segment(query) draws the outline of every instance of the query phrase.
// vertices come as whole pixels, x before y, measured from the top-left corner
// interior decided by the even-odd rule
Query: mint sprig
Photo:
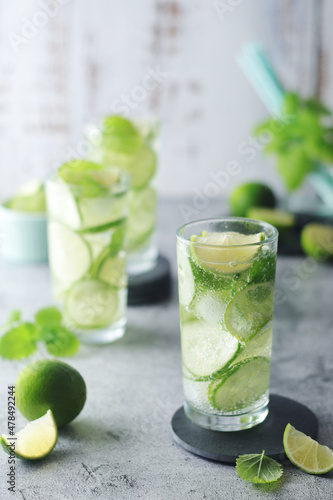
[[[4,333],[0,339],[0,356],[6,359],[20,359],[28,357],[36,351],[39,342],[44,343],[49,353],[54,356],[63,357],[73,356],[77,351],[79,347],[79,342],[75,335],[62,324],[62,313],[55,307],[48,307],[42,309],[35,314],[35,322],[23,322],[21,318],[21,312],[17,310],[11,312],[7,320],[4,324],[1,329]]]
[[[277,168],[288,190],[294,190],[298,188],[308,174],[316,169],[318,163],[329,164],[333,162],[333,114],[318,100],[313,98],[309,99],[303,99],[295,93],[287,93],[284,100],[282,117],[276,118],[271,118],[255,128],[255,134],[259,136],[264,132],[270,139],[263,150],[267,153],[276,155],[277,161]]]
[[[256,484],[261,484],[275,482],[282,476],[283,472],[281,465],[274,460],[264,455],[265,451],[260,454],[247,454],[239,456],[236,462],[236,470],[240,478],[246,481]]]

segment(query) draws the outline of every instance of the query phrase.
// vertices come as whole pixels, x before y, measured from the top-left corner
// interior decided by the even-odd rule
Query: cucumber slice
[[[48,237],[50,268],[53,275],[58,280],[69,285],[76,281],[81,279],[89,270],[91,263],[91,257],[90,250],[88,246],[81,236],[62,225],[55,222],[50,222],[48,226]]]
[[[242,362],[238,363],[233,366],[225,373],[223,378],[217,381],[212,382],[209,387],[207,392],[208,398],[213,407],[224,412],[232,412],[244,409],[257,402],[258,399],[265,394],[269,387],[270,367],[270,361],[264,357],[254,357]]]
[[[235,360],[237,363],[246,359],[260,356],[270,358],[271,354],[272,342],[272,327],[271,322],[267,325],[247,344],[245,346]]]
[[[195,283],[190,262],[188,257],[178,248],[177,249],[178,273],[179,304],[185,307],[189,305],[192,301],[194,297],[195,291]]]
[[[74,284],[68,294],[66,302],[66,311],[68,318],[76,327],[83,328],[96,328],[109,325],[117,314],[118,300],[117,291],[113,289],[108,285],[98,280],[92,279],[78,282]]]
[[[182,355],[184,367],[198,380],[205,380],[216,377],[227,368],[236,355],[240,347],[238,342],[235,337],[218,325],[210,325],[198,320],[182,324],[181,333]]]
[[[92,276],[97,278],[101,281],[105,282],[117,289],[125,287],[127,282],[126,275],[126,265],[125,252],[120,252],[119,255],[115,256],[110,253],[110,247],[105,247],[102,251],[96,260],[92,267],[92,271],[91,272]]]
[[[95,230],[105,230],[104,226],[123,220],[127,215],[127,196],[122,195],[120,196],[91,197],[91,198],[86,197],[78,199],[78,204],[82,219],[81,229],[84,230],[88,229]]]
[[[46,197],[49,217],[75,230],[80,228],[81,222],[81,215],[75,198],[69,187],[63,182],[55,182],[51,181],[46,183]]]
[[[255,284],[247,287],[240,292],[227,307],[225,318],[227,328],[236,338],[243,342],[247,342],[252,338],[272,319],[274,302],[273,303],[274,293],[274,288],[272,283],[263,283]]]
[[[152,233],[155,227],[156,219],[157,198],[155,190],[151,187],[147,187],[142,190],[135,191],[131,191],[130,196],[130,213],[128,221],[128,247],[130,251],[132,251],[145,243]]]

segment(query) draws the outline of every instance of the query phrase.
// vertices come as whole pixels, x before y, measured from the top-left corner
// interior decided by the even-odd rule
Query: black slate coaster
[[[248,430],[229,432],[214,431],[202,428],[194,424],[186,417],[183,407],[179,408],[174,415],[171,422],[173,434],[175,441],[187,450],[199,456],[217,461],[234,463],[239,455],[261,453],[265,449],[265,455],[275,459],[281,460],[285,458],[283,443],[283,433],[288,422],[298,430],[315,439],[318,432],[318,421],[314,413],[305,406],[293,400],[277,395],[270,395],[269,412],[264,422]]]
[[[168,260],[163,256],[159,255],[157,261],[155,268],[147,272],[134,276],[129,276],[128,291],[128,305],[132,306],[152,304],[166,300],[170,297],[171,291],[171,279],[170,266]]]

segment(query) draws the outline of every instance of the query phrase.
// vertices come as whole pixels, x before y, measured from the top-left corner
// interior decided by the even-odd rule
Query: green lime
[[[104,118],[103,122],[102,137],[102,146],[113,151],[121,153],[130,154],[134,153],[137,150],[141,143],[141,137],[139,132],[133,124],[133,123],[121,116],[113,115]]]
[[[66,304],[66,311],[69,321],[76,327],[83,328],[95,328],[107,326],[111,323],[117,314],[118,304],[118,295],[117,290],[102,281],[95,279],[89,279],[76,282],[68,293]]]
[[[58,360],[43,359],[32,362],[23,368],[16,379],[15,390],[15,394],[16,406],[23,416],[29,420],[34,420],[44,416],[48,409],[51,409],[58,427],[67,424],[79,415],[86,401],[86,388],[85,383],[80,373],[71,366]]]
[[[207,324],[202,321],[196,320],[182,323],[181,334],[182,356],[184,366],[196,379],[205,380],[213,378],[227,367],[236,355],[239,349],[239,343],[233,336],[219,325]]]
[[[243,342],[247,342],[252,338],[272,319],[274,303],[273,301],[274,295],[274,288],[272,283],[259,283],[247,287],[240,292],[232,301],[228,306],[226,311],[225,318],[226,325],[230,333]]]
[[[211,233],[205,232],[200,236],[191,236],[191,250],[193,258],[198,264],[204,268],[217,273],[236,274],[250,267],[252,260],[260,248],[257,244],[265,239],[265,233],[249,234],[247,235],[235,232],[231,232]]]
[[[259,207],[250,207],[246,213],[246,217],[263,221],[272,225],[278,229],[279,231],[283,230],[288,229],[294,226],[295,222],[295,216],[286,211],[274,209]]]
[[[301,245],[303,250],[305,254],[317,260],[333,260],[333,227],[325,225],[313,223],[309,223],[303,227],[301,235]]]
[[[53,449],[57,442],[58,436],[57,426],[51,410],[48,410],[46,414],[38,419],[28,423],[23,429],[14,436],[1,435],[1,443],[4,450],[9,454],[13,451],[17,457],[30,460],[35,460],[43,458],[49,454]]]
[[[295,429],[291,424],[287,424],[284,432],[283,439],[284,448],[287,456],[293,464],[305,472],[312,474],[324,474],[332,470],[333,470],[333,450],[319,443],[303,433]]]
[[[265,184],[254,182],[250,182],[237,186],[231,193],[229,200],[229,208],[232,215],[241,217],[245,217],[249,208],[254,207],[274,207],[276,203],[275,195],[271,189]]]
[[[33,179],[28,183],[24,185],[20,188],[15,196],[3,204],[8,208],[15,210],[21,211],[38,212],[45,212],[46,208],[45,196],[44,187],[42,183],[37,179]]]
[[[231,412],[243,409],[255,403],[267,391],[269,387],[270,367],[270,363],[268,359],[263,357],[254,357],[241,362],[234,365],[225,372],[224,377],[211,383],[208,389],[208,398],[213,407],[224,412]]]

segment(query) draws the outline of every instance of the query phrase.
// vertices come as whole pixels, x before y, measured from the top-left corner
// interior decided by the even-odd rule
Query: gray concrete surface
[[[202,459],[187,452],[174,443],[170,429],[170,420],[174,412],[182,403],[181,373],[178,316],[176,289],[175,285],[171,302],[149,307],[130,308],[128,312],[128,328],[124,339],[106,347],[82,347],[78,355],[68,361],[82,373],[87,383],[88,396],[86,405],[80,416],[65,429],[60,431],[59,441],[53,453],[46,459],[37,463],[16,461],[16,494],[8,493],[6,481],[9,468],[6,455],[0,452],[0,499],[14,498],[28,500],[142,499],[149,500],[279,499],[326,500],[333,498],[333,473],[323,477],[309,476],[286,462],[282,480],[276,485],[269,487],[252,485],[241,480],[237,475],[234,467]],[[315,412],[319,420],[319,440],[333,448],[333,361],[332,357],[333,327],[332,294],[333,267],[325,264],[316,265],[304,258],[280,258],[278,262],[277,281],[280,299],[276,305],[271,385],[272,392],[296,399]],[[37,309],[51,303],[48,269],[44,266],[22,267],[2,264],[0,286],[0,321],[14,308],[21,308],[29,319]],[[164,201],[160,207],[159,237],[161,251],[171,260],[175,278],[175,228],[183,222],[178,203]],[[0,424],[2,433],[7,431],[7,385],[13,383],[19,370],[27,361],[11,362],[0,359]],[[217,204],[211,204],[199,217],[218,215],[222,211]],[[17,427],[24,426],[24,419],[17,413]]]

